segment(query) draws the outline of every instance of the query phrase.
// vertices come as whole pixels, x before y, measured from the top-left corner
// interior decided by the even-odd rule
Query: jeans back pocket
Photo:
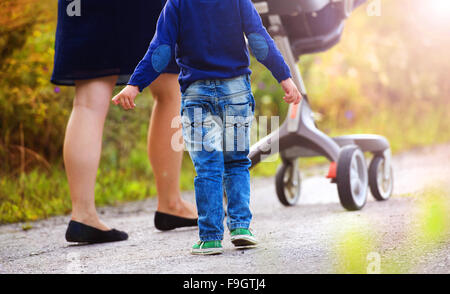
[[[200,105],[195,105],[191,106],[183,107],[182,114],[182,118],[183,136],[186,148],[190,152],[194,152],[205,151],[209,152],[216,151],[222,151],[222,123],[221,119],[215,116]]]
[[[230,100],[225,106],[225,151],[248,151],[250,146],[250,134],[254,110],[254,101],[252,93],[249,94],[232,98]]]

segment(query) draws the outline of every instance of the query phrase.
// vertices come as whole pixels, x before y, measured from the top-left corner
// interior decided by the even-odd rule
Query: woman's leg
[[[157,211],[187,218],[197,218],[197,213],[194,204],[187,202],[181,198],[179,183],[183,151],[174,150],[171,143],[173,135],[181,130],[181,124],[176,128],[172,128],[172,122],[174,118],[180,115],[181,94],[177,74],[162,74],[158,79],[153,82],[150,88],[152,95],[155,100],[150,122],[148,137],[148,153],[155,177],[158,194],[158,204]]]
[[[103,128],[105,120],[109,107],[113,89],[117,80],[117,76],[113,76],[82,81],[76,81],[76,89],[75,98],[71,115],[67,126],[64,145],[64,162],[70,190],[70,194],[72,201],[72,220],[103,230],[109,230],[109,227],[102,223],[99,219],[95,205],[95,197],[94,193],[97,171],[99,164],[101,152]]]

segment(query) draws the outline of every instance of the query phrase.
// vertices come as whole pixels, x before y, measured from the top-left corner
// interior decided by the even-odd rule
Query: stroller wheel
[[[301,189],[301,180],[299,168],[297,166],[296,161],[292,162],[287,162],[280,165],[277,171],[276,176],[276,190],[278,198],[283,205],[287,206],[291,206],[295,205],[298,201],[300,197]]]
[[[340,201],[343,207],[348,210],[359,210],[363,208],[367,200],[368,186],[368,174],[367,167],[363,153],[359,147],[352,145],[343,148],[339,156],[337,168],[337,184]]]
[[[387,176],[385,173],[385,164],[386,162],[383,156],[375,156],[372,160],[369,167],[369,184],[371,192],[374,198],[379,201],[387,200],[391,197],[393,190],[393,184],[394,182],[392,165],[389,169],[389,173]]]

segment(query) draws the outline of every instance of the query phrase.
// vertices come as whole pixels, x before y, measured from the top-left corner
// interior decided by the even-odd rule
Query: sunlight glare
[[[450,18],[450,0],[430,0],[428,1],[427,1],[430,6],[432,14],[433,14],[432,17],[436,17],[445,19],[449,20]]]

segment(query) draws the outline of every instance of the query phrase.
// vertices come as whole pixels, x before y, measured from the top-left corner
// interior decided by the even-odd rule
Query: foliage
[[[37,166],[42,166],[48,169],[51,163],[60,157],[61,144],[64,133],[64,128],[70,109],[71,101],[66,99],[69,89],[60,90],[49,83],[52,65],[55,22],[53,17],[54,13],[50,8],[49,1],[38,2],[21,0],[22,1],[5,1],[1,4],[2,14],[0,20],[0,114],[0,156],[2,163],[0,170],[2,174],[16,175]]]

